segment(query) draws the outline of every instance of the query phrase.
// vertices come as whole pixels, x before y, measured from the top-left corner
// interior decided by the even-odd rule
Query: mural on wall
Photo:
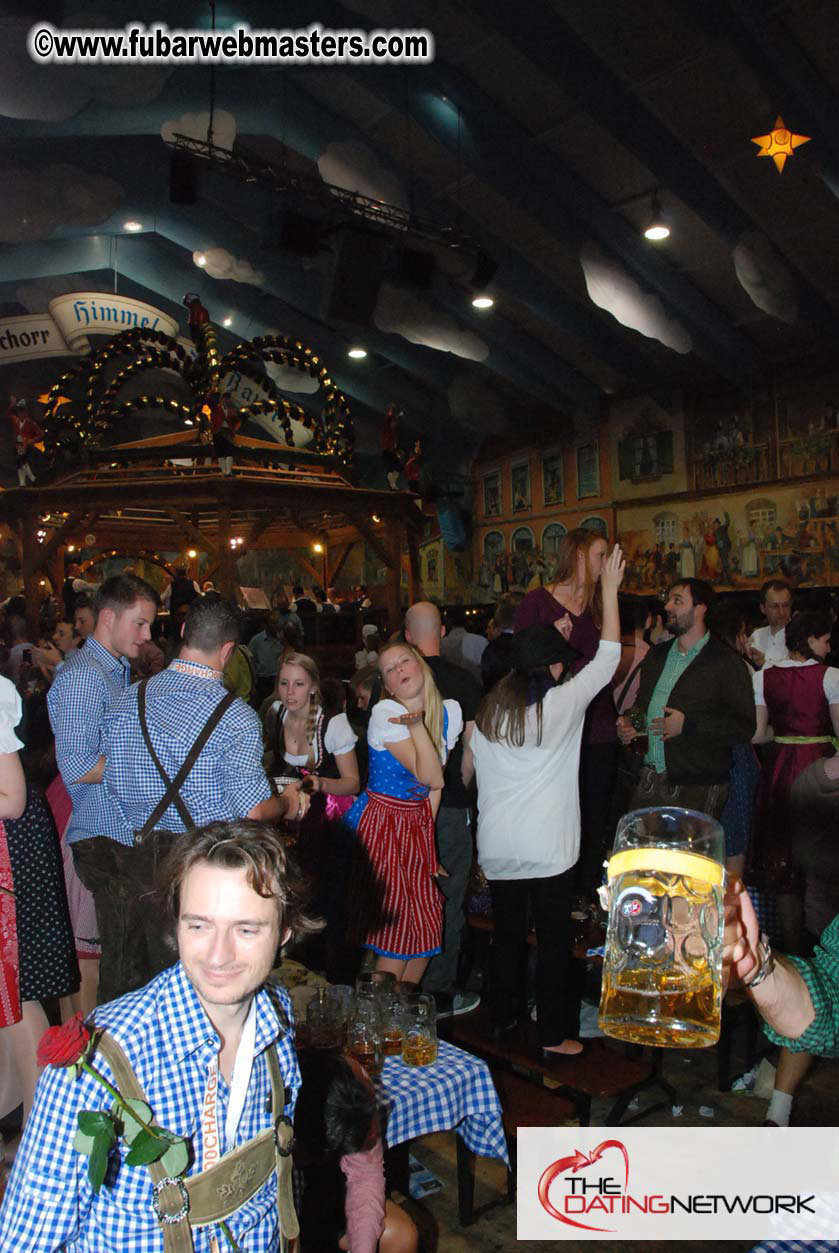
[[[564,499],[564,463],[562,451],[546,452],[542,457],[543,495],[543,504],[548,505],[563,503]]]
[[[628,559],[625,585],[628,590],[659,592],[679,577],[701,577],[719,588],[758,588],[769,577],[785,578],[793,585],[839,585],[839,481],[768,489],[765,495],[743,493],[697,502],[664,502],[654,507],[620,510],[619,539]]]
[[[501,483],[500,471],[496,471],[483,475],[483,496],[484,514],[490,517],[502,514]]]
[[[528,511],[531,507],[530,466],[528,461],[512,464],[511,471],[511,485],[513,508],[514,512]]]
[[[481,598],[476,594],[471,557],[468,552],[455,552],[448,548],[440,537],[420,543],[420,568],[423,596],[442,604],[465,604]],[[478,578],[486,577],[482,563]]]

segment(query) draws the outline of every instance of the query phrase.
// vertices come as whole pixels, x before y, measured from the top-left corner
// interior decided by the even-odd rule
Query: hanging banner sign
[[[89,292],[64,295],[50,302],[49,313],[30,314],[0,319],[0,367],[6,363],[46,357],[85,355],[90,352],[89,334],[96,334],[110,337],[129,329],[144,329],[159,331],[173,337],[178,336],[179,324],[160,310],[140,301],[114,294]]]
[[[17,362],[37,358],[76,355],[68,346],[52,317],[47,313],[0,318],[0,366],[11,361]]]
[[[173,337],[178,334],[179,327],[176,321],[161,311],[143,302],[115,294],[96,292],[67,294],[51,301],[48,308],[70,350],[83,355],[90,351],[88,334],[102,334],[109,337],[130,329],[143,329],[158,331]]]

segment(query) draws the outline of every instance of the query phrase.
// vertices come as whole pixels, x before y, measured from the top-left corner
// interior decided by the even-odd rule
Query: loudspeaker
[[[490,256],[481,250],[477,253],[475,267],[471,282],[471,286],[478,291],[482,291],[491,281],[497,271],[498,266]]]
[[[196,204],[198,197],[198,178],[196,165],[192,157],[187,153],[175,150],[171,155],[169,194],[171,204]]]
[[[398,275],[398,281],[406,285],[422,289],[428,288],[432,282],[436,263],[434,255],[428,252],[406,247],[403,251],[400,260]]]
[[[371,323],[382,279],[386,239],[352,227],[344,227],[336,236],[336,255],[331,284],[325,295],[323,319],[366,324]]]
[[[314,256],[320,251],[324,228],[322,222],[290,209],[283,212],[276,240],[279,247],[302,256]]]

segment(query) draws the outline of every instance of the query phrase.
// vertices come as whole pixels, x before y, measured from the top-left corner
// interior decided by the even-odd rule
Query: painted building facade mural
[[[660,592],[675,578],[693,576],[707,579],[719,589],[757,589],[768,577],[784,577],[794,586],[839,586],[839,376],[762,388],[747,399],[722,396],[698,398],[668,411],[648,396],[616,404],[607,423],[559,447],[551,445],[550,435],[502,451],[488,445],[475,463],[475,599],[491,601],[508,590],[523,591],[550,577],[559,541],[566,530],[582,525],[598,528],[610,539],[617,535],[628,557],[626,585],[631,591]]]

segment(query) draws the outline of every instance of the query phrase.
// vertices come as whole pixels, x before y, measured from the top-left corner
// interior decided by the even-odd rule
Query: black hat
[[[513,668],[520,671],[544,669],[555,663],[562,662],[566,670],[583,656],[578,649],[570,645],[555,626],[537,625],[522,629],[513,635],[512,658]]]

